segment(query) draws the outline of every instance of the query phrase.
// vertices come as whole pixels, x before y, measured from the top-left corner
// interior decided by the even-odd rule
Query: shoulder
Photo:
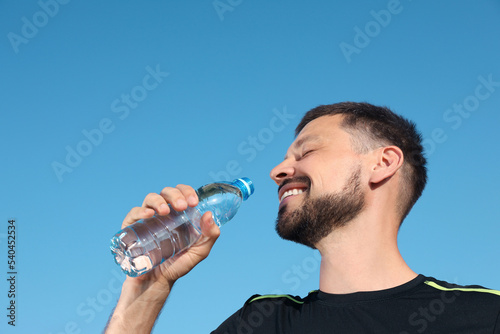
[[[459,295],[480,297],[500,303],[500,290],[496,290],[479,285],[462,285],[446,282],[448,281],[439,280],[433,277],[428,277],[426,276],[424,280],[424,284],[431,289],[438,291],[445,292],[451,292],[458,296]]]
[[[311,294],[315,293],[318,290],[314,290],[309,293],[309,295],[303,298],[299,296],[295,296],[288,294],[272,294],[262,295],[256,294],[250,297],[245,303],[245,305],[256,304],[260,303],[271,302],[276,304],[280,304],[301,305],[309,301]]]
[[[279,333],[277,327],[283,321],[287,322],[302,311],[303,306],[310,303],[310,296],[315,292],[311,292],[308,296],[304,298],[287,294],[272,294],[264,295],[256,294],[247,299],[243,306],[231,316],[212,333],[250,333],[258,329],[259,333]]]
[[[500,328],[500,291],[479,285],[462,285],[451,283],[431,277],[426,277],[423,283],[424,287],[420,292],[426,303],[422,309],[427,312],[437,319],[443,320],[449,330],[451,325],[457,331],[461,328],[469,328],[471,333],[486,332],[493,332],[493,328]],[[435,326],[438,326],[437,320]]]
[[[485,323],[494,320],[498,322],[500,315],[500,291],[479,285],[461,285],[447,282],[430,277],[426,277],[423,283],[425,287],[422,292],[425,294],[428,302],[428,308],[440,311],[450,311],[455,314],[467,314],[482,319]]]
[[[311,292],[308,296],[304,297],[296,296],[288,294],[268,294],[264,295],[256,294],[247,299],[242,309],[248,314],[250,312],[254,312],[266,313],[266,315],[273,314],[279,314],[284,312],[288,313],[294,310],[300,310],[305,304],[309,304],[311,300],[310,296],[315,292]]]

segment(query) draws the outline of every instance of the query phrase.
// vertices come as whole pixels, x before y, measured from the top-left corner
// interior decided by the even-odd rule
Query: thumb
[[[203,243],[208,242],[214,243],[220,235],[220,229],[217,225],[213,219],[212,214],[211,212],[205,212],[201,218],[200,225],[202,234],[202,238],[201,238]]]

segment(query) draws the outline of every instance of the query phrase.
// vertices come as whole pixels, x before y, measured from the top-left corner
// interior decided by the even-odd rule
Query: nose
[[[270,176],[278,186],[279,185],[283,182],[284,179],[291,177],[295,174],[295,169],[292,165],[290,159],[285,159],[285,160],[272,169],[270,173]]]

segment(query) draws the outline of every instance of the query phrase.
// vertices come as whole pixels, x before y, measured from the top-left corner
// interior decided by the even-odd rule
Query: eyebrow
[[[321,141],[321,137],[316,135],[308,135],[306,136],[305,136],[296,141],[293,145],[296,148],[302,146],[304,143],[313,141],[314,142],[319,142]],[[287,156],[288,155],[285,155],[284,160],[286,160]]]
[[[295,142],[294,146],[297,147],[298,147],[302,146],[305,142],[314,141],[318,142],[322,139],[318,136],[316,135],[307,135],[309,136],[305,136]]]

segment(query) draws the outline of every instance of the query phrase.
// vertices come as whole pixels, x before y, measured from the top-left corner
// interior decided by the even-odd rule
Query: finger
[[[122,229],[132,224],[141,219],[151,218],[154,214],[154,210],[150,208],[137,207],[133,207],[129,212],[124,219],[123,223],[122,224]]]
[[[201,237],[203,243],[210,243],[213,245],[217,239],[220,235],[220,229],[215,222],[212,217],[212,213],[210,212],[206,212],[202,217],[200,221],[200,225],[202,234],[202,239]]]
[[[143,202],[142,207],[146,208],[150,208],[157,212],[160,215],[167,215],[170,211],[170,209],[164,197],[159,194],[153,193],[149,193],[145,198]]]
[[[178,211],[182,211],[187,209],[188,205],[188,198],[190,199],[190,203],[193,203],[193,196],[196,196],[196,204],[197,202],[197,197],[195,192],[193,188],[185,185],[179,185],[174,188],[172,187],[167,187],[162,190],[160,194],[166,202],[170,204],[174,210]]]
[[[195,189],[190,186],[182,184],[178,184],[176,187],[184,196],[187,202],[190,207],[194,207],[199,204],[198,203],[198,196],[195,190]]]
[[[204,260],[209,254],[220,233],[219,227],[215,223],[210,212],[206,212],[202,217],[200,223],[202,231],[202,237],[187,252],[179,254],[164,262],[158,269],[162,272],[169,282],[174,282],[179,278],[186,274],[200,262]]]
[[[202,236],[185,254],[181,254],[179,258],[184,255],[189,258],[189,268],[186,272],[203,260],[208,256],[213,246],[220,234],[220,230],[219,228],[212,218],[211,212],[206,212],[202,217],[200,221],[200,225],[202,232]]]

